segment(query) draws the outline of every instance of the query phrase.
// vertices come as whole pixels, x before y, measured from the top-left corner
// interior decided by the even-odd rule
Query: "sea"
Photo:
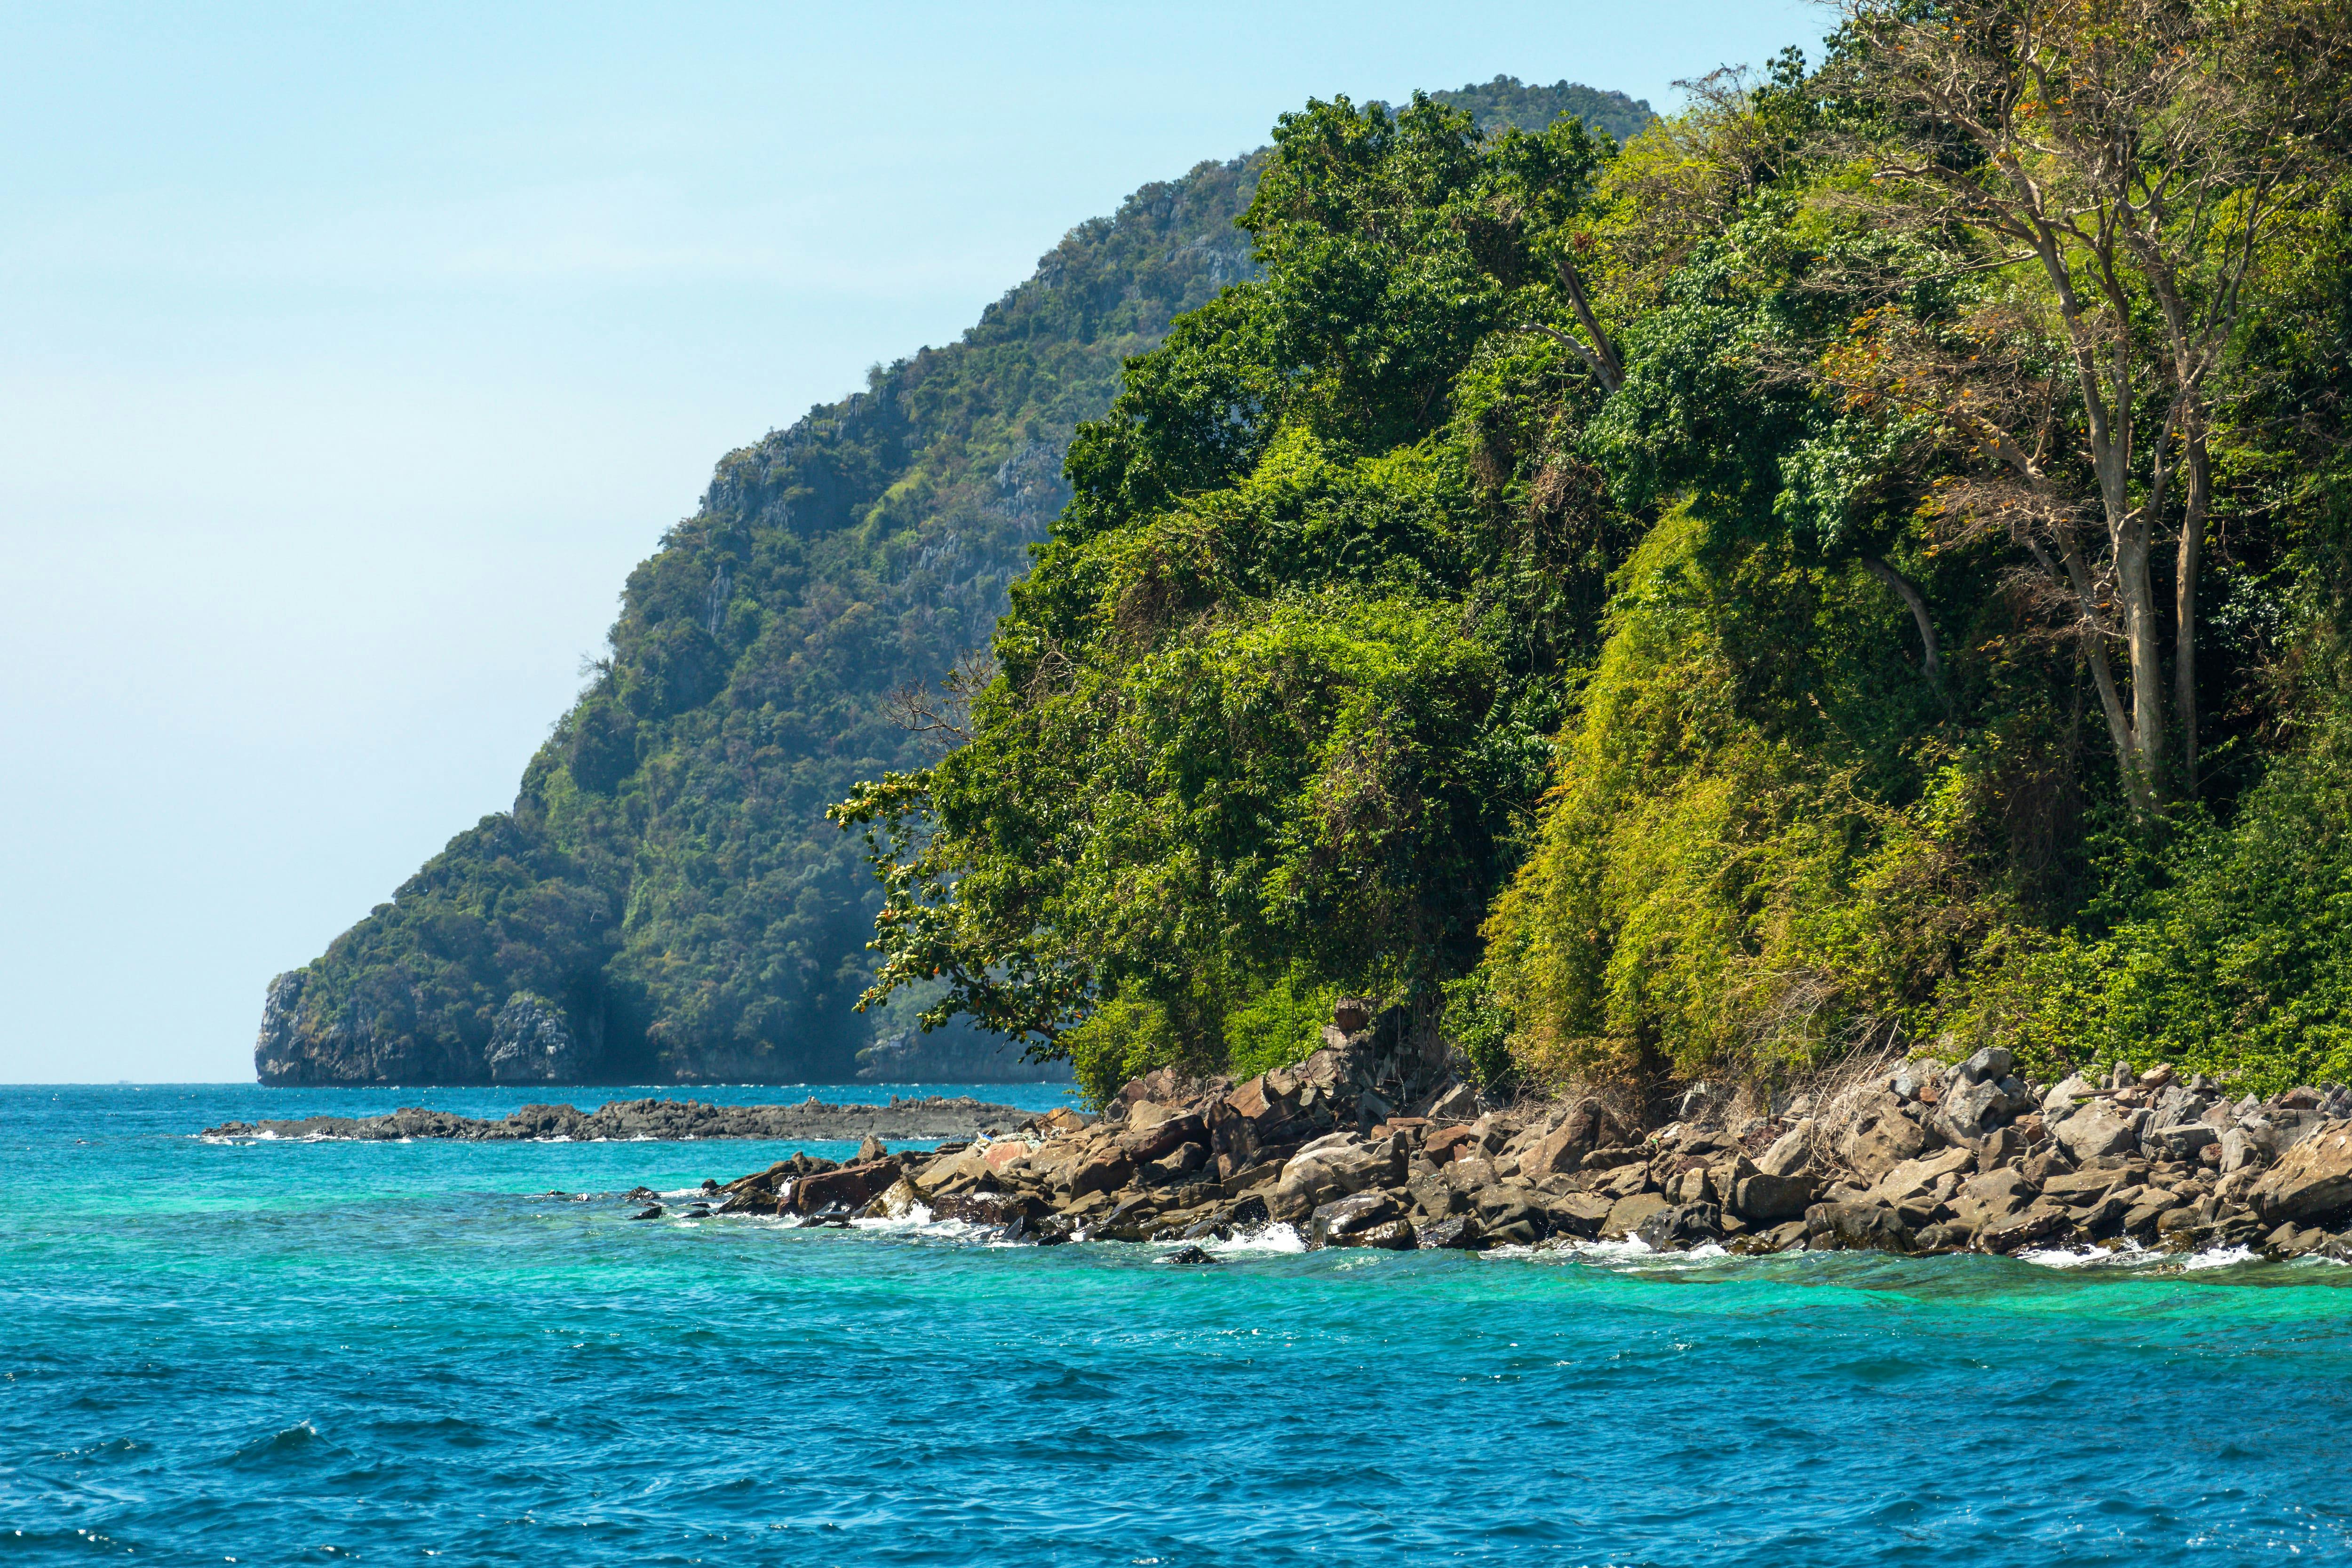
[[[1488,1255],[1305,1250],[1283,1229],[1219,1246],[1210,1264],[1173,1264],[1164,1245],[1008,1246],[954,1224],[801,1229],[760,1217],[634,1219],[633,1187],[678,1194],[835,1145],[730,1142],[482,1144],[205,1141],[202,1130],[234,1118],[374,1112],[409,1102],[494,1116],[548,1090],[267,1090],[248,1085],[0,1088],[0,1563],[706,1564],[2144,1564],[2352,1562],[2352,1268],[2235,1255],[1904,1258],[1860,1252],[1750,1258],[1649,1254],[1622,1246]],[[1064,1101],[1060,1086],[859,1085],[694,1090],[695,1098],[745,1102],[969,1092],[1039,1110]],[[583,1107],[658,1089],[570,1091]]]

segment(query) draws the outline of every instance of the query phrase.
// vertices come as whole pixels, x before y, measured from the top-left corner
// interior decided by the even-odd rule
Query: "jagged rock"
[[[1713,1204],[1696,1203],[1675,1205],[1647,1215],[1633,1232],[1633,1236],[1655,1251],[1684,1248],[1721,1238],[1721,1211]]]
[[[1982,1058],[1994,1058],[2006,1061],[2008,1052],[1990,1047],[1957,1069],[1962,1076],[1942,1097],[1935,1114],[1938,1129],[1953,1141],[1974,1142],[2034,1107],[2034,1100],[2021,1081],[2011,1076],[1968,1079],[1965,1074]]]
[[[2058,1118],[2072,1108],[2091,1099],[2095,1086],[2086,1078],[2080,1074],[2073,1074],[2054,1085],[2042,1098],[2042,1108],[2046,1120]]]
[[[1373,1186],[1402,1185],[1401,1161],[1390,1142],[1371,1146],[1348,1134],[1335,1134],[1306,1146],[1286,1164],[1268,1205],[1275,1217],[1294,1223],[1309,1216],[1319,1205]]]
[[[2076,1163],[2105,1155],[2127,1152],[2137,1147],[2136,1117],[2121,1113],[2104,1101],[2094,1101],[2080,1108],[2053,1129],[2054,1139]]]
[[[1433,1121],[1453,1119],[1472,1120],[1478,1114],[1476,1096],[1467,1084],[1457,1083],[1444,1090],[1427,1108],[1424,1114]]]
[[[920,1200],[912,1184],[903,1175],[868,1203],[859,1217],[895,1220],[907,1218]]]
[[[1812,1122],[1801,1120],[1775,1141],[1757,1161],[1759,1173],[1768,1176],[1785,1177],[1795,1176],[1806,1171],[1811,1163]]]
[[[2026,1209],[2039,1195],[2039,1189],[2019,1171],[2001,1168],[1978,1175],[1962,1183],[1948,1204],[1956,1223],[1974,1234],[2005,1222]]]
[[[2266,1224],[2329,1222],[2352,1210],[2352,1128],[2339,1123],[2327,1131],[2304,1139],[2288,1150],[2250,1192],[2251,1205]]]
[[[1986,1226],[1977,1232],[1977,1244],[1984,1251],[2007,1254],[2031,1245],[2057,1238],[2074,1226],[2074,1217],[2064,1205],[2039,1198],[2021,1213]]]
[[[2143,1144],[2152,1152],[2159,1152],[2166,1158],[2183,1161],[2193,1161],[2199,1158],[2206,1146],[2218,1142],[2221,1135],[2216,1128],[2202,1122],[2187,1122],[2181,1124],[2155,1127],[2143,1135]]]
[[[802,1177],[793,1185],[791,1201],[794,1212],[807,1214],[828,1208],[860,1209],[900,1180],[903,1171],[898,1160],[884,1159]]]
[[[2248,1168],[2258,1168],[2268,1163],[2268,1152],[2259,1133],[2244,1127],[2232,1127],[2222,1133],[2218,1141],[2220,1149],[2219,1168],[2223,1174],[2231,1174]]]
[[[1417,1245],[1423,1248],[1473,1250],[1482,1246],[1484,1237],[1476,1216],[1465,1215],[1437,1221],[1417,1230]]]
[[[1600,1227],[1600,1235],[1606,1239],[1622,1239],[1630,1235],[1651,1215],[1672,1206],[1663,1195],[1643,1192],[1624,1197],[1614,1203]]]
[[[1313,1212],[1307,1240],[1311,1247],[1363,1245],[1360,1237],[1402,1216],[1404,1206],[1396,1194],[1382,1190],[1367,1190],[1318,1205]]]
[[[1823,1203],[1811,1205],[1805,1216],[1810,1246],[1817,1249],[1870,1249],[1906,1253],[1916,1250],[1916,1237],[1892,1209],[1870,1203]]]
[[[563,1083],[576,1081],[584,1069],[583,1053],[562,1011],[544,998],[529,992],[518,992],[509,996],[494,1023],[484,1059],[493,1083]]]
[[[1171,1111],[1140,1127],[1134,1126],[1134,1118],[1130,1116],[1130,1131],[1118,1137],[1118,1146],[1134,1164],[1142,1165],[1160,1159],[1186,1144],[1199,1144],[1205,1159],[1207,1150],[1208,1131],[1200,1115]]]
[[[1839,1142],[1839,1154],[1865,1182],[1874,1181],[1901,1161],[1915,1157],[1927,1147],[1927,1136],[1920,1127],[1903,1113],[1901,1103],[1885,1090],[1864,1096],[1853,1107],[1846,1131]]]

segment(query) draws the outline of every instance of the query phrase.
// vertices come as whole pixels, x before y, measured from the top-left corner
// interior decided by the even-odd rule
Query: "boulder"
[[[1614,1203],[1601,1225],[1600,1235],[1606,1239],[1622,1239],[1633,1233],[1640,1225],[1653,1215],[1672,1206],[1662,1195],[1644,1192],[1622,1198]]]
[[[794,1211],[805,1215],[831,1208],[861,1209],[900,1180],[903,1173],[899,1162],[892,1158],[850,1164],[836,1170],[803,1176],[793,1184],[792,1206]]]
[[[1114,1191],[1126,1184],[1135,1168],[1124,1152],[1114,1144],[1096,1151],[1082,1160],[1070,1173],[1070,1190],[1073,1199],[1091,1194]]]
[[[1421,1152],[1434,1163],[1442,1165],[1454,1159],[1474,1143],[1473,1130],[1465,1124],[1438,1129],[1427,1134]]]
[[[1781,1222],[1801,1218],[1814,1200],[1816,1185],[1811,1177],[1802,1175],[1781,1176],[1760,1173],[1736,1182],[1731,1194],[1730,1208],[1743,1218],[1759,1222]]]
[[[859,1217],[895,1220],[907,1218],[920,1200],[913,1185],[903,1176],[870,1201],[861,1213]]]
[[[1585,1151],[1591,1146],[1592,1121],[1571,1114],[1548,1131],[1543,1132],[1519,1154],[1520,1173],[1530,1177],[1570,1173],[1580,1169]]]
[[[1939,1131],[1953,1141],[1972,1142],[2006,1125],[2016,1117],[2034,1108],[2034,1100],[2021,1081],[2013,1077],[1964,1079],[1946,1092],[1935,1113]],[[1997,1055],[2005,1059],[2008,1052],[1989,1047],[1959,1069],[1963,1074],[1980,1058]]]
[[[2288,1150],[2254,1186],[2249,1195],[2252,1206],[2268,1226],[2287,1223],[2326,1226],[2352,1210],[2352,1126],[2339,1123],[2326,1132],[2305,1138]]]
[[[1129,1131],[1118,1137],[1118,1146],[1134,1164],[1141,1165],[1163,1158],[1187,1143],[1202,1144],[1205,1155],[1209,1134],[1202,1116],[1188,1113],[1172,1113],[1154,1119],[1150,1124],[1138,1127],[1131,1113]]]
[[[1853,1109],[1848,1125],[1838,1145],[1839,1156],[1866,1182],[1874,1181],[1900,1162],[1916,1157],[1927,1147],[1927,1134],[1903,1112],[1900,1100],[1883,1089],[1862,1097]]]
[[[1431,1121],[1472,1120],[1478,1114],[1476,1096],[1468,1085],[1457,1083],[1439,1093],[1428,1105],[1425,1114]]]
[[[2053,1129],[2054,1139],[2075,1163],[2106,1155],[2129,1152],[2137,1146],[2134,1117],[2120,1111],[2105,1101],[2095,1101],[2081,1107]]]
[[[2199,1121],[2152,1129],[2144,1135],[2143,1143],[2152,1152],[2161,1153],[2165,1158],[2182,1161],[2197,1161],[2205,1147],[2219,1141],[2221,1132],[2210,1124]]]
[[[1812,1124],[1809,1120],[1799,1122],[1775,1141],[1756,1162],[1760,1173],[1777,1177],[1795,1176],[1806,1171],[1811,1162]]]
[[[2268,1163],[2268,1152],[2259,1131],[2243,1127],[2232,1127],[2221,1133],[2218,1141],[2220,1150],[2219,1169],[2225,1176],[2249,1168],[2259,1168]]]
[[[1548,1228],[1552,1234],[1570,1234],[1588,1238],[1597,1236],[1615,1206],[1615,1202],[1590,1193],[1568,1193],[1549,1197],[1542,1204]]]
[[[1408,1179],[1406,1190],[1415,1213],[1431,1219],[1446,1217],[1468,1206],[1467,1196],[1454,1190],[1438,1173],[1422,1171]]]
[[[2012,1169],[2000,1169],[1979,1174],[1963,1183],[1948,1201],[1954,1222],[1973,1233],[1979,1233],[2023,1212],[2039,1195],[2039,1190],[2021,1173]]]
[[[1403,1205],[1397,1194],[1381,1189],[1360,1192],[1319,1205],[1313,1210],[1307,1237],[1309,1247],[1362,1245],[1361,1237],[1403,1216]]]
[[[1696,1202],[1662,1209],[1645,1217],[1633,1231],[1632,1236],[1654,1250],[1676,1250],[1719,1239],[1721,1233],[1721,1214],[1716,1205]]]
[[[1946,1176],[1965,1174],[1976,1165],[1975,1152],[1964,1147],[1949,1148],[1901,1163],[1884,1174],[1871,1188],[1873,1196],[1890,1203],[1931,1193]]]
[[[1275,1217],[1294,1223],[1307,1218],[1320,1204],[1370,1188],[1402,1184],[1401,1164],[1392,1143],[1367,1144],[1342,1133],[1307,1145],[1285,1166],[1268,1205]]]
[[[1990,1224],[1977,1232],[1977,1244],[1981,1250],[2007,1255],[2028,1246],[2060,1237],[2074,1227],[2074,1217],[2064,1205],[2038,1198],[2021,1213]]]
[[[1871,1203],[1823,1203],[1811,1205],[1805,1216],[1810,1246],[1816,1249],[1870,1249],[1906,1253],[1916,1250],[1916,1237],[1892,1209]]]
[[[2089,1079],[2080,1074],[2073,1074],[2054,1085],[2042,1098],[2042,1107],[2044,1116],[2054,1120],[2070,1109],[2090,1099],[2095,1087]]]
[[[1438,1221],[1418,1229],[1416,1235],[1417,1245],[1423,1248],[1473,1250],[1480,1247],[1484,1239],[1479,1222],[1475,1215],[1464,1215]]]
[[[1955,1068],[1958,1079],[1970,1084],[1995,1082],[2009,1077],[2013,1064],[2013,1058],[2011,1051],[2000,1047],[1988,1047],[1979,1049]]]

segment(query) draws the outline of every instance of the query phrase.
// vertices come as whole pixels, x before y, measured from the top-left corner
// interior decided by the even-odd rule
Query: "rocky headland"
[[[1294,1226],[1310,1247],[1461,1249],[1632,1238],[1661,1251],[1717,1245],[1735,1253],[1860,1247],[1914,1254],[2138,1246],[2182,1251],[2232,1247],[2352,1260],[2352,1093],[2335,1086],[2234,1098],[2202,1077],[2183,1081],[2167,1066],[2032,1084],[1995,1047],[1956,1063],[1915,1060],[1754,1114],[1732,1116],[1701,1087],[1686,1093],[1665,1125],[1642,1129],[1599,1095],[1488,1108],[1463,1083],[1441,1083],[1400,1110],[1372,1076],[1363,1041],[1334,1031],[1306,1063],[1241,1082],[1188,1082],[1168,1070],[1131,1081],[1099,1121],[1056,1110],[1002,1134],[893,1155],[875,1142],[841,1165],[803,1155],[711,1191],[718,1210],[799,1216],[803,1225],[929,1214],[994,1227],[1008,1240],[1199,1240],[1278,1222]]]
[[[500,1120],[474,1119],[421,1108],[404,1108],[383,1115],[360,1118],[327,1116],[226,1123],[205,1131],[204,1137],[390,1141],[426,1139],[479,1142],[538,1140],[601,1141],[749,1139],[818,1141],[967,1139],[991,1129],[1011,1127],[1029,1120],[1030,1111],[965,1097],[893,1098],[886,1104],[829,1103],[812,1097],[797,1104],[731,1106],[659,1099],[611,1101],[588,1113],[564,1104],[528,1104]]]

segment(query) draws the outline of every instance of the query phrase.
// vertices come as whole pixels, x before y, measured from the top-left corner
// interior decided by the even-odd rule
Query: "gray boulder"
[[[2004,1060],[2009,1053],[1990,1047],[1962,1065],[1960,1080],[1952,1085],[1937,1107],[1936,1119],[1940,1131],[1955,1142],[1973,1142],[2034,1108],[2035,1101],[2022,1082],[2012,1076],[1969,1078],[1965,1074],[1982,1058],[1996,1057]]]
[[[1719,1239],[1721,1233],[1721,1212],[1712,1204],[1699,1203],[1675,1205],[1650,1215],[1633,1232],[1633,1237],[1654,1250],[1677,1250]]]
[[[1863,1096],[1853,1108],[1838,1149],[1841,1158],[1866,1182],[1874,1181],[1900,1162],[1915,1157],[1926,1148],[1928,1138],[1920,1126],[1904,1114],[1901,1103],[1890,1093],[1883,1090]]]
[[[1402,1220],[1403,1205],[1394,1193],[1371,1189],[1319,1205],[1313,1211],[1308,1237],[1309,1247],[1398,1245],[1391,1222]],[[1403,1245],[1412,1245],[1408,1227]]]
[[[2327,1131],[2301,1140],[2280,1158],[2249,1194],[2252,1205],[2270,1226],[2290,1222],[2307,1225],[2330,1223],[2352,1210],[2352,1129],[2339,1123]]]
[[[2136,1118],[2128,1116],[2103,1100],[2082,1106],[2053,1129],[2053,1136],[2071,1160],[2078,1163],[2109,1154],[2127,1152],[2137,1147]]]
[[[1801,1217],[1815,1198],[1815,1184],[1810,1177],[1800,1175],[1782,1176],[1760,1173],[1735,1182],[1730,1205],[1742,1218],[1761,1222],[1781,1222]]]
[[[1307,1218],[1321,1204],[1370,1188],[1401,1184],[1402,1173],[1397,1146],[1391,1141],[1370,1145],[1344,1133],[1308,1143],[1285,1165],[1268,1206],[1275,1218],[1293,1223]]]
[[[1813,1124],[1810,1120],[1800,1121],[1773,1142],[1755,1162],[1760,1173],[1776,1177],[1795,1176],[1806,1171],[1811,1163],[1811,1138]]]

